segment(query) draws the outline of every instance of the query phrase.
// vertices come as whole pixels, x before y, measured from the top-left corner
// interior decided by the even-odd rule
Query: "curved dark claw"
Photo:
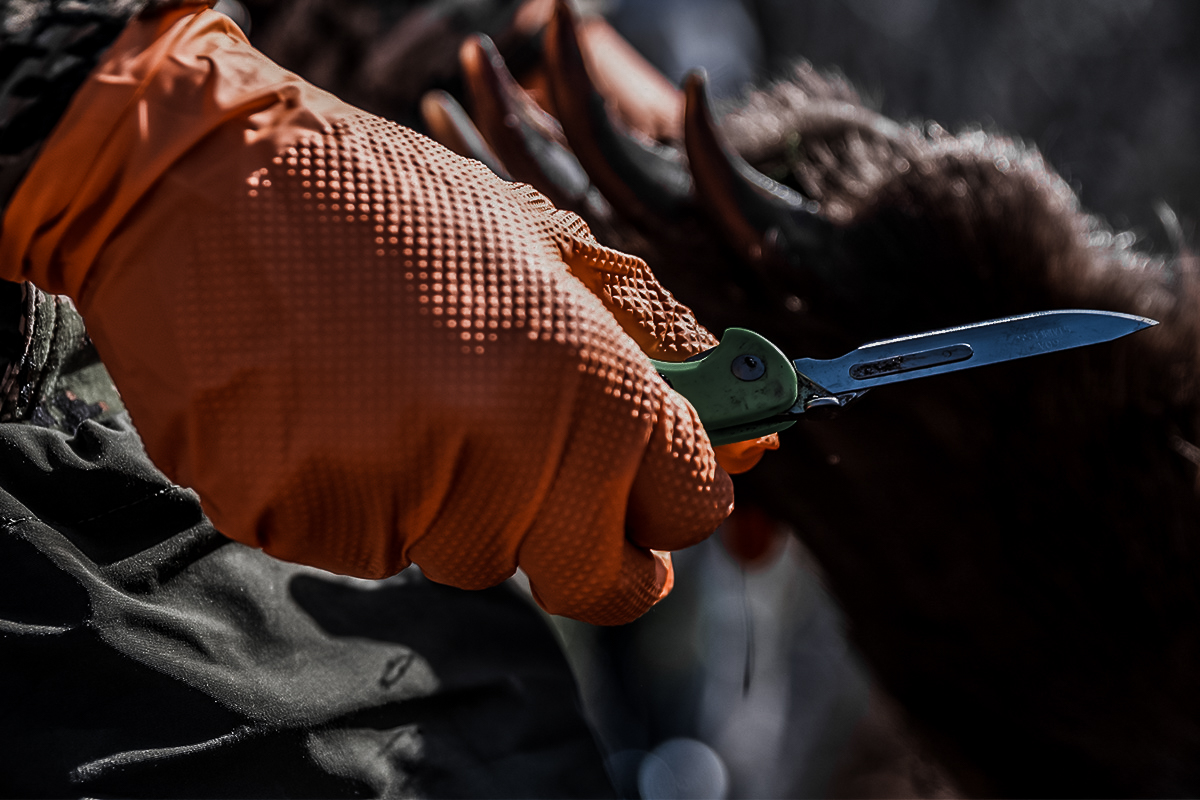
[[[484,138],[507,167],[515,180],[531,184],[549,198],[558,207],[578,211],[590,219],[608,219],[612,211],[592,186],[587,173],[565,144],[565,138],[556,120],[537,106],[509,73],[502,57],[487,36],[478,35],[467,38],[460,51],[460,60],[473,107],[475,120]]]
[[[421,100],[420,109],[423,120],[432,137],[441,144],[457,154],[480,161],[504,180],[513,180],[501,161],[485,140],[466,112],[453,96],[442,90],[435,90],[425,94]]]
[[[644,227],[653,225],[655,219],[680,217],[692,208],[691,179],[681,154],[675,148],[647,141],[640,141],[608,115],[605,101],[589,77],[579,45],[576,29],[579,23],[566,0],[557,0],[554,14],[547,28],[545,49],[551,93],[567,141],[592,180],[608,200],[634,222]]]
[[[834,231],[833,224],[816,214],[817,204],[757,171],[723,143],[713,120],[707,96],[705,76],[700,72],[689,73],[685,83],[684,140],[699,202],[721,228],[727,239],[741,256],[752,263],[759,263],[767,259],[780,259],[800,267],[810,260],[807,255],[828,247]]]

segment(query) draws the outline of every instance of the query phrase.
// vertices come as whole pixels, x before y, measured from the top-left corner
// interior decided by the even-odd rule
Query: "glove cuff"
[[[8,202],[28,171],[42,145],[62,117],[75,93],[131,19],[142,13],[150,14],[181,5],[213,5],[202,0],[52,0],[43,3],[26,0],[0,0],[0,77],[0,213],[7,209]]]

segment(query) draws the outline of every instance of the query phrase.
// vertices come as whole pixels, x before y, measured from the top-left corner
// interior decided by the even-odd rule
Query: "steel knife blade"
[[[714,444],[735,442],[783,430],[801,416],[824,408],[839,407],[874,387],[1109,341],[1157,324],[1153,319],[1116,312],[1089,310],[1055,310],[1015,316],[869,343],[839,358],[824,360],[805,358],[790,360],[774,344],[755,332],[737,328],[727,330],[719,345],[701,356],[682,363],[652,362],[671,387],[691,401]]]
[[[1009,317],[870,343],[836,359],[822,360],[803,358],[792,361],[797,372],[833,394],[862,391],[873,387],[1109,341],[1157,324],[1156,320],[1122,313],[1092,310],[1055,310]]]

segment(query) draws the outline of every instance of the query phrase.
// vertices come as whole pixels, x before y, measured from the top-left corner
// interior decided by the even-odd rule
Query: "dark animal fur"
[[[892,147],[854,145],[855,132],[800,137],[801,147],[755,148],[754,136],[789,114],[785,129],[803,129],[816,81],[797,89],[787,85],[751,99],[728,127],[748,139],[742,148],[767,168],[786,163],[791,183],[833,208],[843,233],[832,257],[862,290],[851,296],[810,276],[783,275],[807,306],[793,326],[776,311],[770,314],[771,333],[786,352],[812,354],[804,329],[822,331],[826,354],[873,339],[1008,314],[1062,307],[1092,307],[1144,314],[1162,321],[1160,327],[1114,343],[895,387],[869,395],[835,421],[804,423],[785,436],[785,448],[739,482],[739,492],[790,520],[820,561],[851,622],[851,634],[881,680],[969,791],[1013,795],[1179,795],[1200,792],[1200,589],[1200,503],[1195,446],[1200,429],[1200,325],[1195,258],[1185,253],[1170,260],[1148,258],[1080,209],[1071,189],[1028,147],[977,131],[954,136],[916,131]],[[764,326],[755,307],[746,305],[706,322]],[[673,271],[664,278],[674,287],[687,282]]]

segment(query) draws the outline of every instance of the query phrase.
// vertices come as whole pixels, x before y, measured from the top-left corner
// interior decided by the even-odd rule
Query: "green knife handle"
[[[797,374],[792,363],[775,345],[756,333],[738,328],[727,329],[719,345],[698,360],[675,363],[652,361],[655,368],[675,391],[686,397],[696,410],[713,444],[717,445],[752,439],[789,428],[795,421],[771,419],[791,408],[796,403],[799,392]]]

